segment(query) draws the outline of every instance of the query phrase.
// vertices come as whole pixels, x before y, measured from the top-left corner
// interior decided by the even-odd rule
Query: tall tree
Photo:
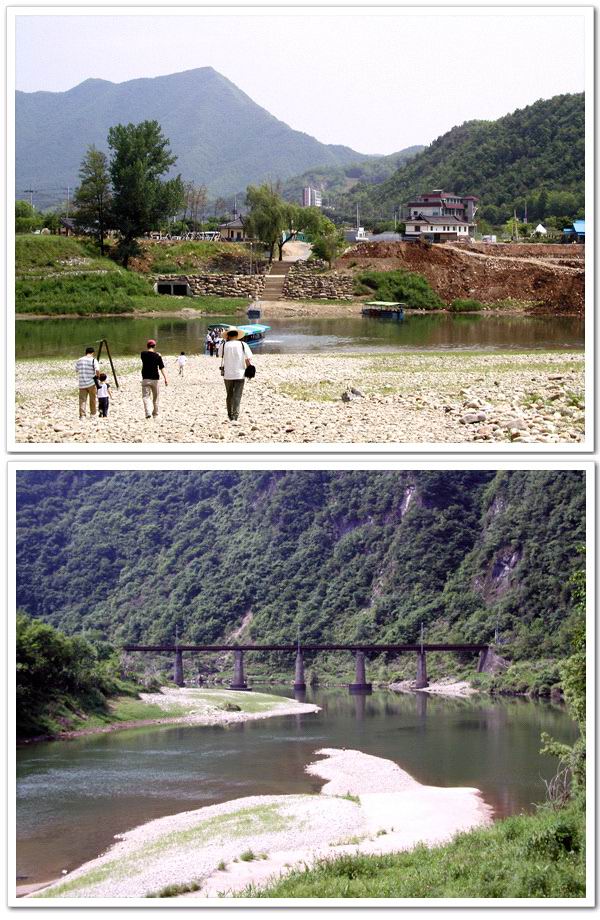
[[[110,171],[113,189],[113,222],[120,235],[118,254],[121,261],[126,267],[130,257],[140,250],[136,239],[143,233],[158,226],[161,220],[180,211],[184,202],[184,190],[180,175],[170,180],[161,179],[178,159],[171,153],[168,139],[164,137],[158,121],[145,121],[139,124],[118,125],[111,128],[108,135],[108,144],[112,152]]]
[[[99,243],[101,255],[105,253],[105,237],[110,225],[110,210],[112,197],[108,164],[108,160],[105,154],[92,145],[88,149],[80,167],[79,174],[81,182],[74,195],[75,211],[75,221],[79,229],[94,236]]]

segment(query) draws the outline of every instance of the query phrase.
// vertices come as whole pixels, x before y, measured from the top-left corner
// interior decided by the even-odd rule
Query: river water
[[[352,748],[393,760],[424,784],[478,787],[499,817],[530,809],[544,798],[543,778],[550,778],[556,770],[556,760],[539,754],[541,731],[569,744],[576,738],[576,727],[562,706],[519,699],[441,699],[422,694],[401,695],[378,689],[369,697],[351,697],[341,688],[310,691],[306,699],[323,707],[318,714],[278,717],[224,726],[182,726],[135,730],[28,746],[17,750],[17,875],[30,883],[52,879],[105,851],[119,832],[161,816],[250,795],[318,792],[324,782],[303,772],[320,747]],[[291,695],[289,689],[272,690],[268,691]]]
[[[584,348],[584,324],[581,318],[566,316],[479,315],[475,314],[455,316],[443,313],[411,315],[401,322],[356,316],[342,317],[288,317],[264,320],[272,328],[264,341],[253,347],[263,353],[313,353],[321,351],[384,352],[398,349],[431,350],[496,350],[509,349],[580,350]],[[154,338],[163,354],[174,354],[183,351],[191,355],[202,350],[208,324],[219,322],[220,317],[182,318],[160,316],[147,318],[111,317],[104,319],[65,319],[21,320],[16,323],[16,359],[47,357],[78,357],[85,346],[106,338],[115,356],[138,355],[148,338]],[[241,318],[227,317],[224,322],[245,322]]]

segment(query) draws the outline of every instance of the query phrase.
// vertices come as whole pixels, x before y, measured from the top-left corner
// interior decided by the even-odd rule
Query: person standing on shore
[[[240,406],[245,379],[245,369],[252,364],[252,353],[248,345],[241,340],[245,333],[234,327],[230,327],[226,333],[226,337],[219,349],[219,355],[221,359],[221,373],[225,381],[227,414],[230,421],[238,421]]]
[[[146,418],[158,416],[160,371],[163,377],[165,386],[169,386],[162,357],[159,353],[155,351],[156,341],[150,338],[147,343],[147,350],[141,352],[142,370],[142,396]]]
[[[98,415],[102,418],[107,418],[109,409],[109,402],[111,397],[110,390],[110,385],[108,382],[106,373],[99,373],[98,378],[97,396],[98,398]]]
[[[187,358],[184,352],[182,351],[177,359],[178,368],[178,372],[179,376],[183,376],[184,372],[184,368],[187,361]]]
[[[89,395],[90,411],[90,417],[97,415],[97,397],[96,378],[99,368],[99,364],[95,356],[95,349],[90,346],[85,349],[85,355],[79,358],[75,365],[78,376],[79,398],[79,419],[84,418],[86,414],[87,401]]]

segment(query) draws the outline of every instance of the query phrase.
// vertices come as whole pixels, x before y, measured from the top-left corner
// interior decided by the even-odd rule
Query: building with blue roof
[[[572,226],[563,229],[563,242],[570,242],[585,243],[585,219],[580,219],[573,222]]]

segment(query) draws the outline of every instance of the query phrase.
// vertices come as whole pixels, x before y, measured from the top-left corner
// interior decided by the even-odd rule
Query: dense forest
[[[114,642],[172,642],[177,628],[180,641],[207,643],[228,638],[244,624],[239,640],[291,642],[299,635],[305,643],[327,640],[355,642],[414,642],[423,622],[427,641],[491,641],[497,628],[506,655],[515,660],[567,655],[575,601],[569,577],[583,565],[578,549],[584,541],[585,482],[582,471],[251,471],[39,471],[17,472],[17,606],[71,635],[91,633]]]
[[[479,216],[494,224],[502,223],[512,217],[515,207],[521,217],[526,204],[529,220],[543,220],[550,216],[574,218],[584,207],[585,124],[584,93],[562,95],[537,102],[494,121],[471,121],[450,130],[413,158],[382,184],[374,185],[359,182],[345,195],[336,200],[336,212],[350,218],[359,204],[361,217],[388,215],[413,196],[437,188],[463,195],[470,194],[480,197]]]

